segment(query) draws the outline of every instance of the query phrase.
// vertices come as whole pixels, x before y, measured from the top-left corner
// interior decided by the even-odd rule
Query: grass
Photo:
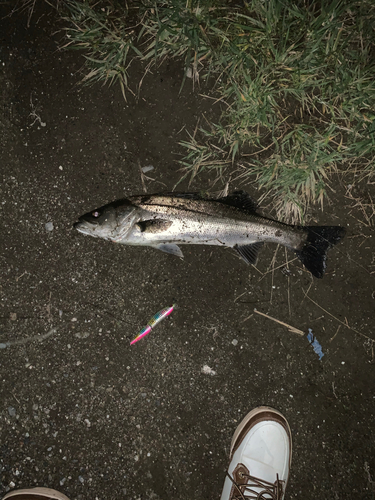
[[[103,81],[111,85],[115,80],[119,82],[125,100],[128,87],[128,69],[134,56],[143,56],[134,43],[136,26],[132,26],[128,9],[112,2],[106,2],[105,7],[93,6],[89,2],[67,1],[66,5],[68,13],[66,18],[69,22],[69,27],[66,34],[68,41],[64,47],[69,47],[86,51],[85,59],[89,70],[82,81],[87,82]]]
[[[373,175],[375,168],[375,4],[370,0],[314,2],[307,0],[286,1],[274,0],[253,0],[239,4],[221,0],[140,0],[132,4],[132,12],[116,3],[107,1],[98,4],[88,0],[68,0],[70,25],[68,45],[86,50],[86,57],[89,68],[85,80],[120,81],[124,95],[128,85],[128,67],[134,56],[149,64],[160,64],[166,59],[176,58],[183,61],[186,76],[190,73],[195,84],[203,81],[211,84],[211,92],[224,104],[219,122],[203,126],[181,144],[187,151],[181,162],[187,175],[193,177],[204,169],[212,168],[221,169],[239,162],[245,168],[244,179],[255,182],[273,196],[278,216],[300,222],[309,204],[316,203],[323,205],[332,172],[353,169],[360,175]]]

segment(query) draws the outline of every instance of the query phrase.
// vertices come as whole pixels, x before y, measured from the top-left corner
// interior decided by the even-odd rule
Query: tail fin
[[[326,268],[326,254],[329,249],[340,241],[345,234],[345,228],[337,226],[312,226],[304,228],[308,231],[307,239],[302,249],[294,251],[307,269],[317,278],[322,278]]]

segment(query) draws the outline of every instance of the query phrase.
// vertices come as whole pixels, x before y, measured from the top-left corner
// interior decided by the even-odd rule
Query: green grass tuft
[[[134,26],[129,25],[129,13],[127,9],[107,1],[105,7],[100,7],[92,2],[83,2],[75,0],[67,0],[66,5],[68,12],[67,17],[69,24],[66,35],[69,41],[65,46],[86,51],[85,57],[89,70],[82,81],[87,82],[103,81],[112,84],[115,80],[119,82],[125,99],[125,90],[129,88],[128,83],[128,69],[134,56],[142,58],[142,54],[136,46],[134,42],[136,38]]]
[[[195,176],[203,169],[224,167],[239,160],[246,168],[244,179],[254,180],[275,197],[278,214],[295,221],[301,220],[308,204],[324,202],[331,172],[353,166],[364,175],[372,175],[375,169],[375,32],[375,5],[372,0],[313,2],[309,0],[282,1],[278,0],[254,0],[239,3],[220,0],[145,0],[133,3],[135,7],[131,23],[127,10],[107,1],[104,8],[90,1],[69,0],[69,17],[72,23],[68,33],[71,45],[88,50],[87,59],[90,69],[85,80],[120,81],[124,94],[128,84],[128,67],[132,57],[137,57],[150,64],[159,64],[166,59],[177,58],[183,60],[186,76],[189,72],[196,84],[200,81],[215,82],[212,91],[227,105],[218,122],[201,129],[182,144],[187,153],[181,162],[189,175]]]

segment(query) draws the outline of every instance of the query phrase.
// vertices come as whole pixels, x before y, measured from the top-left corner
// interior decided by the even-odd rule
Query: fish
[[[155,314],[150,320],[145,327],[143,327],[135,338],[135,339],[130,342],[130,346],[134,344],[150,333],[155,326],[161,321],[165,318],[169,316],[173,311],[177,304],[173,304],[172,306],[164,308]]]
[[[126,245],[147,246],[182,258],[183,254],[179,245],[193,244],[200,245],[209,245],[233,248],[247,264],[256,264],[259,252],[264,243],[274,243],[282,245],[293,251],[311,274],[317,278],[322,278],[326,269],[327,251],[341,240],[345,234],[345,228],[340,226],[307,226],[291,225],[259,215],[257,204],[246,191],[236,191],[226,196],[216,199],[200,193],[161,193],[136,195],[107,204],[82,215],[74,226],[80,233]]]

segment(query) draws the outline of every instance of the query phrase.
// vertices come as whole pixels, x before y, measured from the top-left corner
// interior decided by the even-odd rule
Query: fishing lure
[[[129,343],[132,345],[140,340],[152,331],[153,328],[161,321],[172,313],[176,304],[174,304],[171,306],[163,309],[156,313],[150,320],[145,327],[142,328],[135,339]]]

